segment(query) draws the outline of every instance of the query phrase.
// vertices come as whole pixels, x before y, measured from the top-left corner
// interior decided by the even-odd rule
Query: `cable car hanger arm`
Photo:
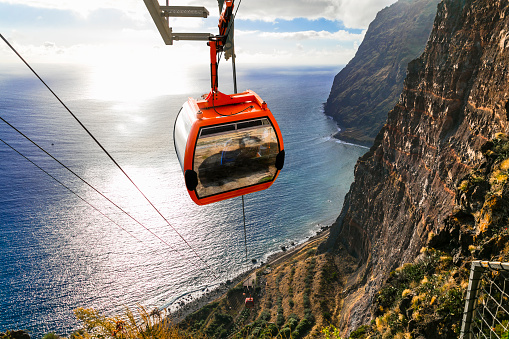
[[[217,76],[218,66],[217,55],[223,51],[227,36],[229,34],[230,22],[232,18],[233,8],[233,1],[228,0],[224,2],[226,6],[221,15],[219,19],[219,35],[214,36],[209,38],[208,44],[210,48],[211,79],[211,94],[218,92],[218,74]]]
[[[168,17],[189,17],[208,18],[209,12],[205,7],[199,6],[161,6],[157,0],[143,0],[165,44],[169,45],[173,45],[173,41],[185,40],[200,41],[207,41],[215,35],[208,33],[174,33],[169,24]],[[233,11],[233,1],[227,0],[225,2],[226,6],[220,17],[219,22],[220,36],[227,35],[229,29]]]
[[[204,7],[190,6],[160,6],[158,0],[143,0],[158,30],[166,45],[173,45],[173,41],[185,40],[200,41],[207,41],[213,35],[209,33],[174,33],[171,28],[167,19],[169,17],[198,17],[207,18],[209,14],[208,10]]]

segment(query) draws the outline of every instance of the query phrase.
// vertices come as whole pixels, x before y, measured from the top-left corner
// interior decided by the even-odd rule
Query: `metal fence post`
[[[473,313],[475,309],[477,298],[477,294],[479,286],[481,276],[484,271],[485,270],[480,261],[472,261],[471,268],[465,306],[462,323],[460,335],[460,339],[471,339],[472,337],[471,329],[470,329],[473,317]]]

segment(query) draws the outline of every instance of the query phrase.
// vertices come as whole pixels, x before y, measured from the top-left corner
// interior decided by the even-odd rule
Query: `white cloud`
[[[398,0],[340,0],[341,2],[338,19],[344,23],[346,27],[366,29],[371,21],[373,21],[377,13],[384,8],[391,5]]]
[[[66,0],[2,0],[1,2],[16,5],[24,5],[32,7],[41,8],[65,10],[68,10],[85,15],[95,10],[107,8],[124,9],[127,11],[132,11],[139,7],[138,4],[141,1],[133,0],[88,0],[84,1]]]
[[[277,1],[271,0],[243,0],[240,4],[238,15],[243,19],[268,21],[273,22],[278,19],[291,20],[297,18],[306,18],[312,20],[323,18],[330,20],[342,21],[347,28],[355,28],[366,29],[371,21],[375,18],[377,12],[384,8],[396,2],[398,0],[290,0],[281,0]],[[190,0],[188,4],[197,5],[205,5],[212,14],[217,15],[218,9],[215,0]]]
[[[237,50],[237,66],[240,70],[244,65],[286,66],[293,65],[299,66],[306,65],[313,65],[317,66],[324,65],[344,65],[355,55],[356,49],[352,48],[337,48],[313,49],[305,48],[302,44],[297,44],[291,49],[282,48],[265,51],[249,52],[243,49]]]
[[[346,31],[342,30],[335,32],[321,31],[317,31],[307,30],[309,31],[291,32],[263,32],[259,35],[264,38],[281,39],[299,40],[316,39],[326,40],[349,41],[355,41],[362,40],[364,36],[364,32],[360,34],[353,34]]]
[[[278,19],[291,20],[297,18],[317,19],[322,18],[341,21],[349,28],[360,28],[365,29],[374,18],[377,12],[398,0],[282,0],[278,1],[270,0],[243,0],[240,4],[238,15],[243,19],[270,21],[274,21]],[[0,0],[0,2],[42,8],[51,8],[63,10],[69,10],[79,14],[85,16],[98,9],[120,9],[130,17],[139,20],[146,20],[147,16],[145,6],[142,0],[88,0],[84,1],[68,0]],[[216,0],[170,0],[170,5],[185,5],[204,6],[209,10],[211,17],[216,18],[219,12]],[[165,0],[159,0],[160,4],[165,4]]]
[[[40,62],[64,62],[101,63],[101,55],[109,54],[122,58],[140,58],[132,51],[148,51],[175,58],[185,63],[207,63],[207,48],[203,42],[175,42],[175,46],[165,46],[142,0],[89,0],[80,2],[75,0],[0,0],[0,3],[64,10],[73,12],[52,13],[55,17],[79,13],[78,20],[62,20],[61,24],[56,26],[48,24],[47,19],[43,20],[44,26],[29,25],[25,26],[20,25],[0,26],[2,33],[32,60]],[[260,30],[245,30],[237,29],[235,33],[238,60],[253,63],[335,65],[346,64],[354,55],[365,33],[354,34],[344,30],[333,32],[322,30],[317,22],[317,29],[294,32],[264,32]],[[322,18],[339,21],[343,20],[346,26],[365,28],[380,9],[397,0],[300,0],[290,1],[242,0],[238,18],[247,19],[273,21],[277,26],[277,20],[298,18],[315,19]],[[217,20],[218,8],[215,0],[170,0],[170,5],[204,5],[211,12],[210,19],[184,18],[180,19],[172,18],[170,26],[177,32],[214,32],[217,28]],[[0,54],[0,62],[13,59],[9,52]],[[183,46],[196,46],[196,50]],[[6,49],[0,46],[0,52]],[[164,0],[159,0],[162,5]]]
[[[238,62],[279,65],[345,65],[354,56],[359,44],[362,40],[363,34],[356,35],[345,32],[339,32],[331,33],[323,31],[312,31],[287,33],[270,33],[258,31],[242,31],[240,30],[236,36],[236,52]]]

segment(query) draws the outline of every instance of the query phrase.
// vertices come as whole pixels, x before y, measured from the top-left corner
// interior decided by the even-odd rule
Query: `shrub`
[[[172,325],[166,312],[156,312],[148,313],[146,309],[140,306],[138,309],[138,315],[135,317],[130,309],[126,308],[123,316],[111,317],[105,317],[95,310],[79,308],[74,311],[76,318],[83,322],[83,330],[72,335],[76,338],[102,338],[121,337],[126,339],[143,338],[185,338],[189,336],[185,333],[180,331],[177,327]]]
[[[258,320],[262,321],[266,321],[268,322],[270,320],[271,316],[269,312],[270,311],[265,310],[264,311],[263,310],[258,318]]]
[[[290,339],[291,335],[291,329],[287,327],[284,328],[283,327],[279,333],[278,337],[284,339]]]
[[[22,330],[8,330],[3,333],[0,332],[0,339],[30,339],[30,335],[26,332]]]
[[[258,337],[259,336],[262,329],[259,327],[255,327],[252,332],[252,336],[254,337]]]
[[[284,315],[282,313],[278,313],[277,316],[276,321],[276,325],[280,328],[284,325],[285,321]]]
[[[228,298],[231,298],[234,294],[238,293],[242,293],[243,291],[243,286],[240,286],[240,285],[228,290],[227,295]]]
[[[324,327],[321,331],[321,333],[323,333],[326,339],[341,339],[339,331],[340,330],[335,327],[336,326],[330,325],[326,327]]]
[[[210,324],[205,330],[205,332],[208,336],[213,337],[223,337],[223,335],[227,335],[227,331],[225,334],[226,329],[229,325],[233,323],[233,317],[228,314],[226,314],[218,313],[214,315],[214,319]]]
[[[308,294],[304,294],[303,297],[303,304],[304,308],[310,308],[311,305],[309,296]]]
[[[307,316],[299,322],[295,329],[292,333],[292,337],[295,338],[299,338],[304,335],[312,328],[314,322],[314,318],[311,314],[311,316]]]
[[[51,332],[44,335],[42,339],[61,339],[61,337],[55,333],[53,332]]]
[[[299,323],[299,318],[294,314],[292,314],[288,317],[286,325],[283,327],[288,328],[289,328],[293,331],[297,326]]]
[[[273,337],[277,335],[279,331],[277,326],[273,323],[271,323],[267,325],[267,327],[263,330],[262,335],[264,337],[269,337],[269,338]]]

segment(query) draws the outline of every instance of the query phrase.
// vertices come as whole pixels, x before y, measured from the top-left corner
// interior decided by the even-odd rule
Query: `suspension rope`
[[[66,185],[37,164],[29,158],[16,149],[4,140],[0,138],[0,141],[24,158],[26,160],[43,172],[55,181],[88,205],[105,217],[110,221],[141,243],[143,243],[143,241],[139,239],[133,234],[129,231],[117,223],[104,213],[81,196]]]
[[[246,262],[248,259],[247,240],[246,223],[245,210],[244,195],[242,195],[242,205],[243,219],[244,237],[245,250]]]
[[[0,32],[0,37],[34,74],[63,106],[87,133],[103,151],[117,167],[127,178],[145,199],[163,219],[175,232],[203,263],[213,272],[211,267],[197,252],[187,241],[170,223],[149,199],[134,182],[130,177],[117,162],[112,156],[104,147],[86,127],[65,104],[58,96],[44,81],[27,62],[8,41],[7,41]]]
[[[69,187],[55,177],[29,158],[16,149],[6,141],[0,138],[0,141],[10,148],[44,173],[48,176],[66,189],[81,200],[100,214],[106,218],[115,225],[122,230],[132,237],[140,243],[146,245],[144,241],[143,241],[137,237],[131,232],[122,226],[111,218],[97,207],[92,204]],[[165,262],[167,258],[158,250],[150,252],[157,254],[164,260],[162,261]],[[183,257],[178,250],[170,247],[170,252],[177,253]],[[194,266],[200,269],[195,264]],[[188,260],[190,259],[184,258]]]
[[[245,202],[244,195],[242,195],[242,205],[243,221],[244,237],[245,253],[246,263],[248,260],[247,237],[246,225]],[[232,65],[233,82],[234,90],[234,94],[238,94],[237,87],[236,67],[235,60],[235,45],[233,42]],[[237,6],[235,14],[233,15],[228,27],[226,34],[228,36],[237,12],[240,6],[241,0],[239,2],[239,6]],[[248,107],[235,114],[241,113],[249,108],[253,108],[255,106],[248,106]],[[219,60],[218,63],[219,65]]]
[[[236,71],[236,67],[235,58],[236,60],[235,51],[235,47],[233,47],[232,61],[232,65],[233,81],[234,93],[236,94],[238,93],[237,88],[237,82]]]
[[[14,126],[8,122],[2,117],[0,115],[0,120],[1,120],[34,145],[55,161],[88,186],[122,212],[158,239],[164,244],[174,251],[180,254],[180,256],[188,261],[196,267],[199,268],[195,263],[181,253],[170,244],[160,237],[130,214],[121,207],[115,203],[105,195],[84,179],[67,166],[57,159],[52,155],[27,136]]]
[[[227,31],[226,32],[224,36],[227,37],[229,34],[231,29],[232,29],[234,21],[241,4],[242,0],[240,0],[238,6],[237,6],[234,14],[232,14],[232,17],[228,25]],[[221,59],[223,52],[221,52],[218,58],[218,66]],[[235,43],[233,43],[233,47],[234,51],[235,52]],[[235,54],[234,52],[232,55],[232,56],[233,58]],[[234,0],[233,5],[235,5],[235,1]]]

